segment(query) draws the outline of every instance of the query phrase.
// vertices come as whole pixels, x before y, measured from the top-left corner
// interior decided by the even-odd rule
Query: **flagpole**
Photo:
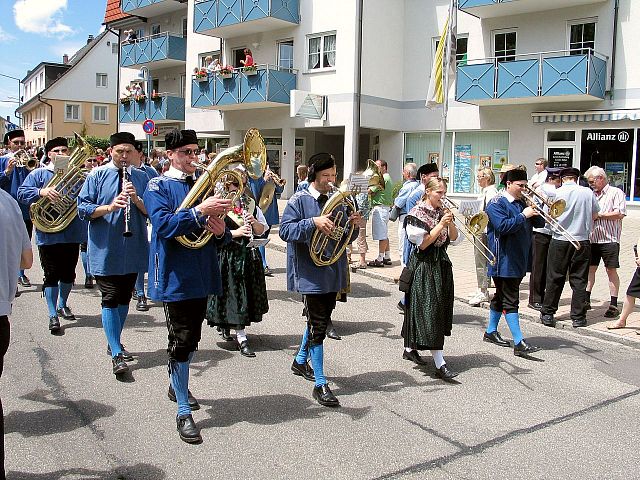
[[[440,134],[440,148],[438,160],[438,169],[442,174],[442,167],[445,156],[446,134],[448,107],[449,77],[449,65],[451,53],[451,41],[452,37],[451,32],[452,25],[455,25],[454,16],[458,13],[453,9],[458,7],[456,0],[450,0],[449,12],[447,24],[447,29],[445,53],[442,65],[442,71],[443,99],[443,103]]]

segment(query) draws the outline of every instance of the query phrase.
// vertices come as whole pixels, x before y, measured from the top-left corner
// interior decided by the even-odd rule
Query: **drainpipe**
[[[610,90],[610,101],[612,104],[614,97],[615,76],[616,58],[617,34],[618,29],[619,7],[619,0],[615,0],[614,12],[613,29],[611,60]]]
[[[51,124],[51,131],[49,132],[49,136],[50,138],[54,138],[53,131],[53,106],[49,103],[42,99],[41,93],[37,95],[37,100],[41,103],[42,103],[48,106],[50,111],[49,120]]]
[[[106,30],[110,31],[117,36],[118,45],[117,54],[117,75],[116,92],[115,96],[116,96],[115,102],[116,106],[116,132],[120,131],[119,107],[120,103],[119,96],[121,80],[120,75],[121,48],[120,42],[121,34],[121,30],[116,31],[107,26],[106,25]]]
[[[359,144],[361,113],[361,97],[362,83],[361,79],[362,73],[362,50],[363,28],[363,0],[358,0],[356,7],[357,34],[356,39],[356,53],[355,86],[354,103],[352,125],[352,133],[354,144],[352,151],[354,158],[352,159],[351,172],[358,171],[359,155]]]

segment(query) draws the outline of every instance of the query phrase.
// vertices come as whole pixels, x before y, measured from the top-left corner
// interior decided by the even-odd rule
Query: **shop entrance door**
[[[633,151],[633,147],[635,140],[635,133],[633,129],[603,129],[599,130],[582,130],[580,170],[584,173],[590,166],[599,166],[607,172],[610,184],[623,190],[628,198],[631,192],[631,175]]]

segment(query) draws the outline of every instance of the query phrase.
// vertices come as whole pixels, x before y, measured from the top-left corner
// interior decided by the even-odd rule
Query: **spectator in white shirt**
[[[546,168],[548,165],[548,161],[544,158],[538,158],[535,163],[536,172],[531,178],[528,183],[531,189],[535,190],[546,182],[547,174]]]

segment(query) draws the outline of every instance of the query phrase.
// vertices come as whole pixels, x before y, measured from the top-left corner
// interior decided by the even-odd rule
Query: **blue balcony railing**
[[[259,65],[255,74],[248,74],[242,69],[235,70],[228,79],[217,73],[211,73],[205,78],[201,80],[192,77],[192,107],[225,110],[281,106],[290,105],[290,91],[296,89],[297,81],[297,72],[270,65]]]
[[[169,13],[180,10],[187,10],[187,5],[185,2],[181,2],[174,0],[121,0],[120,4],[121,10],[125,13],[145,17],[152,17]]]
[[[531,102],[586,100],[604,99],[606,88],[607,58],[588,49],[576,54],[567,51],[542,53],[516,56],[510,61],[498,61],[496,58],[469,62],[465,65],[458,65],[456,79],[456,100],[479,105],[493,105],[511,103],[521,103],[529,98]]]
[[[279,29],[298,25],[300,20],[299,9],[299,0],[204,0],[195,2],[194,9],[194,32],[225,38]]]
[[[571,8],[583,5],[598,3],[602,3],[607,0],[459,0],[458,8],[470,14],[480,18],[488,18],[545,11],[563,8]]]
[[[129,43],[123,43],[121,50],[121,56],[120,67],[137,67],[144,64],[154,63],[153,68],[162,68],[180,65],[186,63],[186,39],[180,35],[167,32],[160,34],[142,38]]]
[[[143,101],[137,101],[133,100],[127,103],[120,103],[119,110],[119,119],[120,123],[139,123],[148,118],[153,120],[157,123],[181,121],[185,121],[185,99],[181,97],[166,95],[161,95],[155,99],[147,99]]]

